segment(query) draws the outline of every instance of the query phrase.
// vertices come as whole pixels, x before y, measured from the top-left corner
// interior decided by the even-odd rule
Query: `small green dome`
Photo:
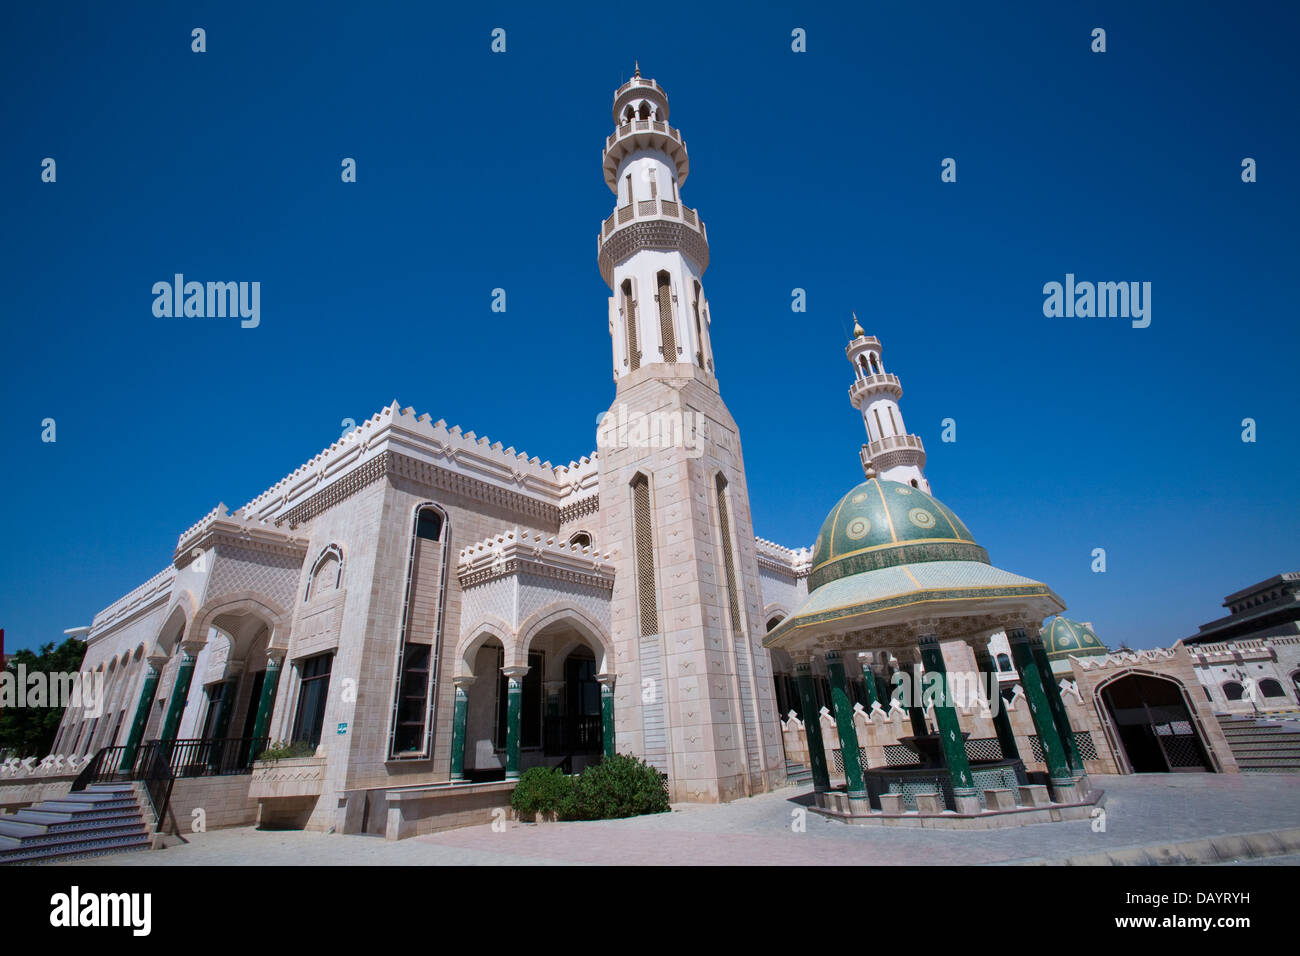
[[[1041,638],[1049,660],[1067,660],[1072,655],[1076,657],[1099,656],[1108,654],[1109,650],[1088,625],[1059,616],[1047,622],[1041,630]]]
[[[920,490],[901,483],[873,478],[857,486],[844,496],[826,518],[814,546],[809,586],[810,590],[849,575],[910,563],[933,561],[972,561],[988,564],[988,556],[958,517],[938,500]]]

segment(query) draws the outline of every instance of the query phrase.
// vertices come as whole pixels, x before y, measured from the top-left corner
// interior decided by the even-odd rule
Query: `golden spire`
[[[855,338],[861,337],[865,336],[865,332],[856,317],[855,311],[852,314],[854,321],[853,333]]]

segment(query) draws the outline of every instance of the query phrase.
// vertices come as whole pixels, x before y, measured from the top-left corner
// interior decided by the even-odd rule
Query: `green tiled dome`
[[[958,517],[938,500],[918,489],[893,481],[870,479],[857,486],[844,496],[827,517],[815,542],[809,586],[812,590],[848,575],[911,563],[935,561],[970,561],[988,563],[988,556]]]
[[[1108,655],[1109,650],[1088,625],[1058,616],[1047,622],[1041,630],[1041,637],[1049,660],[1066,660],[1072,655],[1078,657]]]

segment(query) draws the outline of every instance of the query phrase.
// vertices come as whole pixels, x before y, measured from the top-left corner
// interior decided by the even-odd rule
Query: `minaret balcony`
[[[620,125],[608,137],[603,153],[603,168],[605,181],[611,190],[617,193],[618,189],[617,178],[619,166],[627,155],[639,149],[656,149],[668,156],[676,167],[678,188],[683,185],[689,173],[689,157],[680,132],[664,121],[636,119]]]
[[[864,471],[870,475],[874,471],[877,475],[895,467],[910,465],[920,469],[924,468],[926,457],[922,440],[916,436],[908,434],[899,436],[889,436],[862,446],[860,455]]]
[[[920,438],[914,435],[908,434],[895,436],[887,436],[879,440],[871,442],[866,446],[866,452],[868,457],[875,460],[885,453],[903,450],[910,450],[920,452],[924,457],[924,446]]]
[[[655,199],[638,200],[618,208],[604,222],[598,238],[598,262],[602,278],[613,289],[613,268],[642,248],[679,251],[697,263],[701,275],[707,267],[709,259],[707,231],[697,211],[680,203],[660,197]]]
[[[897,376],[889,373],[878,373],[856,379],[849,389],[849,394],[851,402],[855,408],[860,408],[863,401],[868,397],[880,393],[887,393],[896,400],[900,399],[902,395],[902,389],[901,384]]]

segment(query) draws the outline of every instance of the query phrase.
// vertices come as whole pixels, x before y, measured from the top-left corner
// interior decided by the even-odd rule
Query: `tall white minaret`
[[[641,77],[638,68],[633,78],[617,90],[613,105],[614,131],[607,138],[603,152],[604,180],[617,197],[614,211],[604,222],[597,240],[600,273],[613,292],[608,307],[615,379],[622,388],[625,379],[647,366],[682,364],[697,366],[711,381],[714,370],[709,334],[709,311],[701,280],[709,260],[707,233],[697,211],[683,204],[680,191],[689,173],[689,159],[681,133],[668,124],[669,99],[655,80]]]
[[[608,310],[616,393],[598,433],[600,472],[598,547],[610,554],[615,573],[610,626],[618,673],[612,675],[617,750],[637,754],[667,774],[673,800],[726,801],[771,789],[784,781],[784,755],[769,654],[762,644],[764,622],[761,587],[739,430],[719,392],[709,334],[709,309],[700,280],[709,262],[708,236],[697,212],[682,203],[680,190],[690,168],[681,133],[668,124],[668,97],[655,80],[641,77],[640,70],[613,95],[614,129],[603,146],[603,174],[618,201],[598,236],[598,268],[613,293]]]
[[[861,462],[867,478],[877,477],[911,485],[929,494],[930,486],[923,472],[926,456],[921,438],[907,432],[898,402],[902,394],[901,384],[897,376],[884,371],[881,344],[876,337],[866,335],[854,314],[853,338],[846,348],[846,356],[854,368],[855,380],[848,392],[853,406],[861,412],[868,439],[861,447]]]

